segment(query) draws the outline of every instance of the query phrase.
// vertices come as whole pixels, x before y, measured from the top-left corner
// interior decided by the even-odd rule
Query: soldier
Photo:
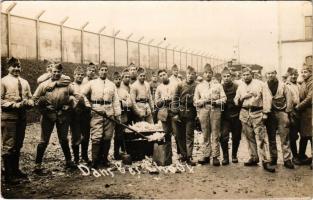
[[[146,73],[144,69],[143,68],[139,68],[137,74],[138,74],[137,79],[132,85],[131,87],[130,94],[133,106],[133,110],[135,115],[136,115],[136,121],[146,121],[150,123],[153,123],[152,112],[153,106],[153,102],[151,93],[149,83],[145,81],[146,77]]]
[[[150,89],[152,96],[153,99],[155,99],[155,93],[158,86],[160,84],[158,80],[158,76],[156,72],[152,72],[152,76],[151,80],[149,84],[150,85]],[[152,113],[154,123],[157,123],[158,120],[157,119],[158,110],[156,106],[155,104]]]
[[[130,92],[130,76],[129,71],[126,67],[126,69],[124,69],[122,73],[122,77],[121,88],[125,89],[129,94]]]
[[[307,66],[305,63],[302,68],[301,73],[303,78],[303,82],[300,86],[299,95],[300,93],[300,103],[299,103],[295,106],[295,110],[299,113],[300,117],[300,135],[299,158],[300,164],[307,164],[309,160],[306,156],[305,153],[308,141],[310,141],[311,142],[311,146],[313,149],[312,141],[312,92],[313,88],[312,83],[313,85],[312,78],[312,66]],[[312,148],[311,152],[313,155],[313,150]],[[312,163],[311,165],[311,170],[312,168]]]
[[[264,82],[252,78],[252,70],[247,67],[242,70],[243,81],[238,87],[234,100],[235,104],[242,107],[240,113],[239,117],[242,123],[242,126],[248,143],[248,147],[250,158],[247,162],[244,163],[245,166],[257,166],[259,159],[256,142],[255,135],[257,137],[262,164],[264,169],[270,172],[275,172],[275,168],[271,166],[268,157],[268,148],[266,140],[266,128],[263,121],[267,119],[267,115],[271,109],[271,101],[272,101],[270,92]]]
[[[129,71],[130,79],[130,84],[132,85],[137,79],[137,68],[134,63],[130,63],[128,67]]]
[[[173,116],[170,109],[174,95],[175,90],[177,86],[176,82],[172,83],[169,79],[168,75],[166,70],[163,69],[158,71],[158,74],[160,79],[162,83],[157,87],[155,95],[155,102],[156,106],[159,111],[157,116],[158,118],[162,123],[163,130],[164,130],[166,134],[165,138],[166,142],[171,142],[171,135],[173,131],[173,122],[172,118]],[[175,134],[176,143],[178,143],[176,135]],[[178,152],[179,154],[179,149]]]
[[[236,106],[234,103],[234,99],[238,86],[237,84],[232,81],[232,75],[228,68],[224,68],[222,72],[223,88],[227,98],[224,108],[222,112],[222,118],[221,138],[220,140],[223,153],[223,159],[222,164],[225,165],[229,164],[228,144],[230,132],[232,133],[232,163],[238,163],[237,154],[241,138],[241,134],[242,128],[241,122],[239,118],[240,107]]]
[[[121,116],[121,123],[127,124],[128,122],[128,113],[131,107],[131,102],[130,95],[127,90],[121,87],[121,83],[122,79],[121,75],[117,72],[116,71],[113,75],[113,80],[115,84],[117,89],[117,93],[120,101],[121,109],[122,107]],[[114,158],[115,160],[119,160],[121,159],[120,150],[125,151],[123,143],[124,143],[123,139],[123,135],[124,127],[118,124],[117,123],[115,127],[114,140]],[[128,75],[126,74],[126,76],[130,76]]]
[[[296,105],[300,103],[299,90],[299,85],[297,84],[297,80],[299,75],[297,69],[293,68],[288,68],[287,72],[288,76],[287,78],[286,85],[289,89],[292,95],[292,111],[291,111],[289,116],[290,122],[290,132],[289,136],[290,142],[290,148],[293,156],[293,160],[295,164],[297,164],[298,156],[298,154],[297,141],[299,137],[298,132],[299,134],[300,122],[299,113],[297,113],[294,109]]]
[[[96,71],[97,71],[97,67],[94,63],[90,62],[87,68],[86,76],[87,74],[86,78],[85,76],[82,82],[82,84],[84,84],[88,82],[97,78]],[[103,62],[102,60],[101,65],[105,64],[104,60]]]
[[[44,62],[44,63],[46,66],[46,73],[42,74],[37,80],[37,83],[38,85],[43,82],[50,79],[52,75],[52,69],[55,63],[51,61],[45,59]],[[61,79],[62,79],[66,80],[70,82],[71,81],[69,76],[67,76],[63,74],[62,73]]]
[[[178,84],[180,81],[181,83],[181,81],[178,76],[179,74],[179,70],[177,65],[175,64],[174,64],[171,69],[172,70],[172,74],[169,79],[172,83],[174,83]]]
[[[194,141],[194,137],[195,119],[197,115],[196,108],[193,103],[193,97],[195,92],[196,82],[195,84],[196,74],[194,68],[188,66],[187,70],[186,81],[182,82],[178,84],[175,90],[171,111],[172,110],[175,129],[173,131],[177,138],[179,149],[182,156],[181,161],[185,161],[190,165],[195,166],[195,164],[192,160],[192,156]]]
[[[267,129],[269,143],[269,147],[271,159],[271,165],[277,165],[277,161],[278,157],[276,141],[276,134],[278,133],[280,136],[282,153],[283,153],[284,166],[290,169],[294,169],[294,165],[292,164],[291,157],[290,145],[289,140],[289,120],[288,116],[292,109],[292,98],[290,90],[286,86],[282,81],[278,81],[276,76],[277,74],[276,70],[271,70],[266,73],[267,79],[267,86],[271,93],[272,101],[272,108],[270,113],[268,113],[268,118],[265,124]]]
[[[41,138],[37,148],[36,162],[35,173],[42,173],[42,163],[44,154],[49,142],[54,125],[56,125],[59,141],[65,157],[65,168],[70,168],[72,169],[76,167],[71,158],[71,154],[68,141],[68,131],[69,127],[71,110],[74,106],[75,99],[74,94],[78,100],[80,95],[74,93],[73,89],[68,82],[64,83],[60,81],[63,69],[62,64],[55,64],[52,68],[52,77],[48,80],[41,83],[36,90],[33,96],[34,101],[35,105],[39,106],[42,115],[41,118]]]
[[[219,155],[220,157],[220,143],[219,145],[221,126],[221,110],[222,106],[226,101],[226,97],[225,93],[221,84],[212,80],[213,72],[210,64],[206,64],[204,67],[203,78],[204,80],[195,88],[194,97],[193,101],[198,110],[198,114],[202,132],[203,132],[203,144],[201,145],[202,151],[202,158],[197,162],[200,164],[206,164],[210,163],[210,157],[213,156],[213,166],[220,166]]]
[[[90,134],[90,110],[84,107],[84,102],[80,101],[78,105],[76,107],[72,112],[72,118],[71,120],[70,127],[72,135],[72,139],[71,143],[74,156],[74,160],[75,164],[79,164],[79,147],[81,144],[81,157],[83,161],[87,164],[90,164],[90,161],[88,157],[88,149]],[[83,86],[82,82],[85,75],[85,70],[81,67],[77,67],[74,72],[74,80],[71,84],[71,86],[74,90],[74,92],[81,95],[82,90]]]
[[[20,179],[27,179],[27,175],[19,169],[20,152],[23,145],[25,135],[26,123],[26,109],[33,107],[34,103],[31,98],[32,95],[29,84],[26,80],[20,77],[21,69],[21,64],[19,60],[13,57],[7,61],[7,63],[9,74],[1,79],[1,106],[2,112],[1,119],[2,145],[2,155],[4,170],[4,179],[6,183],[11,184],[18,184]]]
[[[99,78],[89,81],[84,87],[82,93],[86,101],[90,103],[91,110],[91,120],[90,124],[91,128],[90,130],[91,134],[92,148],[92,168],[98,168],[99,164],[103,161],[105,166],[109,166],[108,156],[110,145],[114,130],[114,122],[107,118],[113,117],[117,120],[120,120],[121,112],[121,108],[115,84],[107,79],[108,69],[107,65],[103,64],[104,65],[100,65],[99,74]],[[105,160],[102,160],[103,156]]]

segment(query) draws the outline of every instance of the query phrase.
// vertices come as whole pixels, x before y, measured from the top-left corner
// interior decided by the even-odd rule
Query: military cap
[[[90,62],[87,67],[87,69],[93,69],[97,70],[97,66],[92,62]]]
[[[106,62],[104,61],[103,60],[100,64],[99,68],[105,67],[108,68],[108,66]]]
[[[289,75],[293,74],[298,73],[297,69],[290,67],[287,69],[287,74]]]
[[[63,65],[60,63],[55,63],[57,64],[53,64],[53,67],[59,70],[63,70]]]
[[[186,73],[196,73],[195,69],[193,67],[189,66],[188,66],[186,71],[188,72]]]
[[[74,71],[74,74],[83,73],[85,73],[85,71],[81,66],[77,66]]]
[[[137,69],[137,74],[140,75],[138,74],[145,73],[146,72],[144,68],[140,67]]]
[[[7,65],[10,66],[15,66],[19,65],[20,67],[21,64],[19,60],[20,59],[14,58],[16,57],[12,57],[7,61]]]
[[[229,67],[225,67],[222,71],[221,74],[228,74],[232,75],[231,71],[227,68]]]
[[[121,74],[120,73],[116,71],[116,72],[113,73],[113,79],[120,78],[121,76]]]
[[[171,69],[174,70],[178,70],[178,66],[175,64],[174,64]]]
[[[269,73],[273,72],[277,74],[277,71],[274,69],[269,69],[265,72],[268,73]]]
[[[48,66],[54,64],[56,63],[52,61],[47,59],[43,59],[45,60],[43,61],[45,65],[46,66]]]
[[[204,71],[207,72],[213,72],[211,65],[207,63],[204,67]]]
[[[242,73],[244,73],[248,71],[248,72],[252,73],[252,69],[249,67],[245,67],[243,68],[242,69]]]

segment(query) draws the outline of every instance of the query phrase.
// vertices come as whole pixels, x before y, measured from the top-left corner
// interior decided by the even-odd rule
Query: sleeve
[[[120,116],[121,114],[121,106],[117,91],[117,89],[114,84],[114,93],[112,101],[113,103],[114,116]]]
[[[220,90],[219,88],[220,92],[220,99],[216,102],[219,104],[225,104],[227,99],[227,97],[224,90],[222,85],[220,83],[219,86]]]
[[[262,85],[262,94],[263,100],[262,98],[263,102],[263,113],[269,113],[271,110],[272,102],[272,98],[271,93],[268,87],[263,83],[261,83]]]
[[[43,84],[45,83],[41,83],[37,88],[34,93],[33,96],[33,100],[36,106],[37,104],[38,106],[39,102],[40,97],[41,97],[43,96],[45,92],[44,91],[44,86]]]
[[[154,103],[151,91],[149,82],[147,85],[148,91],[149,104],[151,109],[152,111],[154,107]]]
[[[180,84],[179,83],[175,89],[174,95],[173,98],[171,110],[173,114],[178,114],[179,112],[179,110],[180,98],[182,85]]]
[[[4,99],[6,92],[6,88],[4,84],[3,85],[3,81],[1,81],[1,108],[11,108],[15,102],[13,101],[8,100]]]
[[[308,89],[308,94],[306,96],[296,107],[297,107],[297,110],[302,110],[306,108],[307,107],[312,106],[312,82],[308,83],[308,84],[306,88],[307,91]]]
[[[195,107],[199,107],[203,105],[204,105],[205,101],[206,100],[201,100],[201,97],[199,89],[199,85],[197,85],[195,89],[194,97],[193,99],[194,105]]]
[[[239,106],[240,102],[241,94],[241,88],[239,85],[236,91],[236,94],[233,101],[234,101],[235,105]]]
[[[91,85],[90,82],[88,82],[84,84],[81,91],[81,95],[83,96],[84,100],[84,105],[89,108],[91,107],[91,105],[89,101],[88,97],[90,98],[91,89]]]
[[[32,98],[32,95],[29,83],[27,81],[26,84],[26,95],[28,99]]]
[[[43,74],[37,79],[37,84],[41,84],[43,82],[47,80],[51,77],[51,74],[47,73]]]
[[[138,115],[139,115],[140,111],[140,110],[137,105],[136,102],[137,90],[135,86],[133,85],[130,90],[130,96],[132,103],[134,112]]]

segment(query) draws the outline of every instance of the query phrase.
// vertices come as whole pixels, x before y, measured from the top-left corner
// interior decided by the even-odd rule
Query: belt
[[[263,110],[263,107],[260,107],[253,106],[249,107],[243,107],[241,108],[251,112],[255,112],[258,111]]]
[[[141,99],[136,99],[136,103],[148,103],[148,99],[144,98],[139,98]]]
[[[92,104],[96,104],[105,105],[109,105],[113,103],[110,101],[99,100],[97,101],[91,101]]]

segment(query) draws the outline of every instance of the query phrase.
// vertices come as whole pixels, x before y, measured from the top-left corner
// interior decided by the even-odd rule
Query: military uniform
[[[289,90],[283,82],[274,79],[273,81],[267,81],[268,88],[271,92],[272,100],[272,107],[271,111],[268,115],[268,120],[267,118],[266,124],[269,142],[269,147],[271,159],[272,164],[276,165],[278,156],[277,150],[276,139],[276,132],[280,135],[282,154],[283,152],[283,159],[285,163],[291,161],[291,155],[289,139],[289,122],[288,113],[290,113],[292,109],[292,96]]]
[[[137,121],[146,121],[150,123],[153,123],[152,113],[153,103],[152,97],[149,84],[146,82],[143,83],[145,84],[141,84],[138,80],[131,85],[130,94],[133,106],[133,110],[137,118],[136,122]]]
[[[198,115],[203,135],[202,153],[204,158],[208,159],[211,155],[214,158],[218,158],[220,155],[220,147],[219,143],[221,130],[221,110],[222,106],[226,101],[226,96],[224,91],[222,85],[216,82],[203,80],[203,82],[199,83],[195,89],[194,98],[194,104],[198,109]]]
[[[71,110],[73,107],[75,99],[74,96],[79,97],[74,93],[74,89],[70,85],[64,86],[65,85],[59,86],[57,85],[58,81],[50,79],[41,83],[36,90],[33,96],[36,105],[38,105],[42,115],[40,120],[41,126],[41,138],[37,148],[36,163],[38,167],[40,167],[43,159],[44,154],[49,142],[54,125],[56,125],[59,142],[63,151],[65,158],[67,167],[72,164],[71,159],[71,155],[68,142],[68,131],[69,127]],[[55,85],[51,88],[50,87],[51,85]]]
[[[30,101],[32,95],[29,84],[25,79],[9,74],[1,79],[1,120],[2,146],[2,154],[3,162],[5,170],[5,181],[11,181],[12,176],[18,176],[23,175],[19,169],[20,152],[23,145],[25,135],[26,123],[26,109],[28,106],[22,101]],[[19,107],[18,104],[22,104]]]
[[[248,144],[248,148],[250,156],[250,160],[254,163],[259,162],[258,149],[260,156],[263,163],[269,163],[269,156],[268,145],[266,139],[267,132],[263,120],[263,113],[268,114],[271,109],[272,100],[270,92],[267,87],[264,83],[256,79],[252,79],[252,80],[249,84],[242,82],[238,87],[234,101],[236,105],[242,105],[239,117],[242,123],[243,128]],[[242,100],[243,98],[249,91],[253,96],[247,99]],[[257,144],[255,136],[257,136],[258,143],[258,147],[257,149]]]
[[[100,77],[87,83],[84,86],[82,93],[85,97],[85,98],[89,97],[90,107],[95,110],[109,117],[116,117],[121,115],[121,109],[120,102],[118,96],[116,87],[114,83],[107,79],[103,80]],[[107,158],[109,151],[110,147],[110,143],[113,135],[114,129],[114,123],[92,110],[91,113],[91,118],[90,127],[92,146],[92,156],[93,166],[96,167],[101,161],[102,156],[103,154],[106,162],[108,162]]]
[[[177,138],[179,148],[182,156],[182,160],[188,160],[192,159],[192,155],[194,142],[195,119],[197,115],[196,107],[194,106],[193,98],[195,91],[196,83],[194,82],[190,84],[185,81],[179,84],[178,84],[175,90],[174,97],[171,110],[174,115],[178,115],[178,120],[174,118],[174,122],[173,131]]]
[[[84,106],[84,103],[81,99],[76,107],[76,108],[72,110],[71,117],[70,127],[72,136],[71,138],[71,142],[74,155],[74,160],[77,164],[79,160],[79,147],[81,144],[81,156],[83,160],[87,162],[89,161],[88,156],[88,148],[90,136],[90,110],[88,109]],[[83,86],[83,84],[81,83],[73,82],[72,81],[71,86],[76,94],[81,94]]]
[[[152,81],[148,84],[150,85],[150,89],[152,97],[152,99],[155,99],[155,95],[156,91],[157,88],[160,83],[158,82],[154,82]],[[157,123],[157,118],[158,110],[156,106],[154,104],[154,107],[152,111],[152,114],[154,123]]]
[[[229,140],[230,132],[232,133],[232,158],[234,163],[238,162],[237,155],[238,150],[241,138],[241,134],[242,128],[241,122],[239,118],[240,107],[235,105],[234,100],[238,86],[238,85],[232,82],[228,83],[223,83],[223,88],[227,98],[227,100],[223,108],[225,109],[222,112],[222,119],[221,136],[220,140],[224,159],[228,160],[228,144]]]

